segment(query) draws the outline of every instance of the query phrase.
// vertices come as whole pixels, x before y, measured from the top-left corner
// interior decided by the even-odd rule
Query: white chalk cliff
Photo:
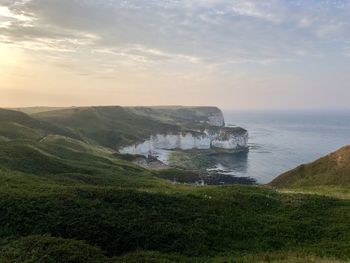
[[[148,140],[121,148],[119,151],[122,154],[142,155],[146,156],[153,155],[159,150],[170,150],[179,149],[184,150],[197,149],[201,150],[214,149],[235,150],[247,147],[248,139],[248,133],[245,129],[237,127],[224,127],[225,123],[222,113],[217,114],[211,114],[205,123],[206,127],[199,127],[196,129],[164,134],[152,134]]]

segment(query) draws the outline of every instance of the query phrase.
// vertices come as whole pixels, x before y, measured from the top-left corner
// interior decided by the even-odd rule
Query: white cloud
[[[348,31],[349,34],[350,30],[349,32],[350,23],[342,21],[336,21],[332,20],[327,24],[320,25],[316,32],[317,36],[322,37],[320,38],[336,37],[340,37],[344,36]]]
[[[268,21],[275,22],[280,22],[280,17],[279,19],[278,14],[274,14],[271,10],[265,10],[268,8],[262,8],[260,0],[259,3],[246,1],[240,1],[233,4],[232,5],[232,10],[237,14],[243,16],[251,17]]]
[[[0,5],[0,28],[7,28],[11,27],[12,24],[20,23],[24,26],[30,26],[33,20],[34,20],[33,17],[27,15],[23,13],[16,13],[11,10],[10,9],[9,7]]]
[[[349,17],[345,15],[350,9],[350,4],[335,5],[325,0],[296,1],[276,0],[263,1],[259,0],[155,0],[151,1],[135,0],[124,1],[114,0],[103,1],[83,0],[79,1],[63,0],[15,0],[0,0],[0,33],[7,44],[11,43],[26,49],[47,52],[77,52],[82,60],[83,55],[90,58],[92,49],[95,56],[109,53],[125,61],[130,60],[130,66],[136,63],[147,64],[158,63],[160,64],[178,62],[193,64],[255,63],[260,64],[269,64],[281,61],[290,61],[310,55],[324,52],[325,42],[342,52],[342,41],[350,36]],[[319,38],[324,38],[321,44]]]
[[[12,20],[12,19],[24,22],[26,21],[30,21],[32,20],[29,16],[22,14],[17,14],[13,12],[6,6],[0,6],[0,17],[3,19],[7,19]]]
[[[185,99],[194,104],[193,97],[200,103],[211,103],[226,101],[228,106],[258,103],[263,96],[273,99],[265,90],[274,90],[274,97],[283,98],[286,90],[312,90],[312,94],[318,94],[319,89],[326,90],[325,86],[338,86],[345,91],[349,90],[347,84],[350,34],[350,0],[243,0],[55,0],[0,0],[0,50],[6,50],[3,54],[7,54],[6,65],[16,62],[11,71],[6,66],[10,85],[27,86],[27,81],[15,84],[19,72],[25,72],[34,90],[37,85],[35,79],[41,82],[41,90],[49,89],[54,78],[54,88],[62,86],[76,91],[78,98],[91,88],[97,91],[90,99],[96,103],[94,96],[107,98],[110,103],[119,103],[122,89],[125,101],[130,102],[130,98],[138,98],[140,102],[181,102]],[[274,101],[279,105],[290,103],[290,98]],[[14,50],[22,56],[14,57],[7,50]],[[35,68],[41,68],[33,79]],[[182,95],[191,90],[190,96]],[[0,62],[6,63],[3,55]],[[116,97],[110,96],[112,89]],[[338,92],[345,99],[344,93]]]

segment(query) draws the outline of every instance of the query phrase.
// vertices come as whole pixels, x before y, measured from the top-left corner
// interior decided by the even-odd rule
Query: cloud
[[[5,21],[5,19],[9,21],[10,20],[26,22],[31,20],[31,18],[30,17],[23,14],[17,14],[13,12],[6,6],[0,6],[0,17],[2,17]]]
[[[331,1],[321,0],[300,1],[276,0],[263,1],[259,0],[164,0],[160,1],[128,0],[123,1],[117,0],[0,0],[0,41],[23,49],[53,53],[74,53],[80,59],[90,59],[94,56],[102,56],[106,59],[107,52],[112,57],[126,61],[122,65],[151,64],[181,63],[221,65],[235,63],[250,63],[264,64],[284,62],[327,52],[329,46],[341,53],[346,40],[350,38],[349,23],[350,1],[344,0]]]
[[[275,105],[287,105],[306,94],[304,104],[310,107],[309,94],[316,94],[315,102],[322,103],[317,94],[330,92],[346,105],[349,61],[350,25],[350,0],[160,0],[0,0],[0,27],[1,79],[4,85],[20,89],[33,89],[39,94],[42,90],[50,94],[75,92],[78,99],[88,93],[89,103],[96,103],[96,97],[100,98],[102,103],[125,103],[129,104],[154,103],[223,104],[240,107],[263,105],[260,101],[266,99],[268,107]],[[293,94],[295,99],[285,98],[287,94]],[[57,96],[53,95],[51,100],[57,103]],[[270,96],[266,91],[273,91],[274,96]],[[337,92],[332,91],[337,86]],[[333,105],[338,106],[338,100]]]

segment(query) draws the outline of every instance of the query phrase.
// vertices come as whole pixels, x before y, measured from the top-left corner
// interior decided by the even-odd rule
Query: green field
[[[115,153],[111,146],[140,138],[155,128],[167,129],[173,125],[150,116],[146,118],[128,109],[107,107],[57,110],[30,115],[0,109],[0,183],[0,262],[164,262],[344,262],[350,259],[350,197],[343,187],[320,183],[317,189],[294,181],[293,185],[255,186],[194,186],[182,184],[174,184],[164,178],[192,176],[181,170],[150,171],[134,165]],[[110,142],[108,134],[117,140]],[[148,128],[151,120],[153,124],[152,128]]]

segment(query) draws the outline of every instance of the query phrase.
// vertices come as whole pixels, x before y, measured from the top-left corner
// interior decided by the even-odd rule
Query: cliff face
[[[151,155],[156,155],[158,149],[168,150],[179,149],[183,150],[198,149],[215,149],[234,150],[247,147],[248,137],[248,133],[245,129],[237,127],[225,127],[225,122],[223,114],[221,110],[215,107],[157,107],[149,108],[142,107],[131,109],[139,115],[146,114],[153,118],[177,124],[181,129],[177,131],[153,133],[147,140],[140,143],[129,145],[119,149],[120,153],[125,154],[142,155],[146,156]]]
[[[223,127],[219,129],[215,128],[214,130],[210,129],[206,131],[209,136],[210,136],[211,140],[211,147],[214,148],[225,149],[229,150],[234,149],[247,147],[248,141],[248,133],[245,129],[237,127]]]
[[[184,132],[177,134],[159,134],[151,136],[150,139],[142,143],[128,146],[120,149],[119,152],[123,154],[137,154],[146,156],[151,155],[161,149],[168,150],[179,149],[183,150],[198,149],[216,149],[234,150],[247,147],[248,137],[248,133],[246,130],[239,128],[224,128],[207,129],[202,132],[193,132],[195,131]]]
[[[137,154],[146,156],[151,155],[159,149],[169,150],[176,149],[188,150],[191,149],[210,149],[211,145],[211,141],[209,137],[205,134],[194,133],[192,132],[186,132],[188,133],[174,134],[160,134],[154,135],[148,140],[142,143],[133,145],[120,149],[119,152],[123,154]]]

